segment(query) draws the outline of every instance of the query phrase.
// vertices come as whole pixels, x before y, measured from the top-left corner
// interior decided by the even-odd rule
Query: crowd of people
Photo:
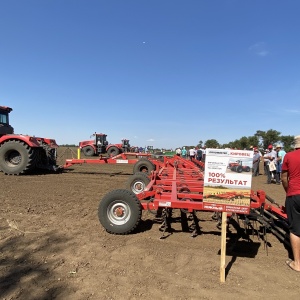
[[[256,146],[253,149],[254,152],[253,157],[253,176],[259,176],[259,171],[260,161],[263,161],[264,167],[264,173],[267,177],[267,184],[271,184],[273,182],[277,184],[281,184],[281,177],[283,160],[286,154],[281,144],[277,144],[274,148],[273,145],[269,145],[267,149],[265,149],[263,155]]]
[[[182,148],[177,148],[175,152],[177,156],[180,156],[186,159],[191,159],[189,160],[196,159],[203,162],[205,161],[206,152],[206,148],[205,146],[201,148],[199,147],[193,147],[188,150],[183,146]]]

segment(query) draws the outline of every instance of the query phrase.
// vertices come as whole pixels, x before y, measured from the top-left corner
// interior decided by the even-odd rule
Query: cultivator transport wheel
[[[150,182],[150,179],[146,173],[142,172],[137,172],[128,178],[128,180],[126,184],[126,189],[130,190],[131,191],[135,194],[138,194],[144,191],[146,187]]]
[[[85,156],[90,156],[88,157],[94,156],[95,152],[93,147],[91,146],[85,146],[87,147],[83,147],[82,150]]]
[[[35,161],[36,156],[34,150],[26,144],[22,142],[18,141],[8,141],[3,144],[0,148],[0,170],[9,175],[18,175],[25,172],[30,170],[34,167]]]
[[[152,162],[145,158],[141,158],[140,160],[136,162],[133,168],[133,172],[134,174],[139,172],[143,172],[147,174],[150,174],[154,169],[155,171],[155,166]]]
[[[142,207],[140,202],[134,193],[130,191],[121,189],[117,189],[110,192],[104,196],[100,202],[98,210],[98,217],[100,222],[107,232],[114,234],[121,234],[125,235],[130,233],[138,226],[141,219],[142,211]]]

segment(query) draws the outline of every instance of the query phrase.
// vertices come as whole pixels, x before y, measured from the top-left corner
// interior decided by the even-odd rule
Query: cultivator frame
[[[143,210],[147,210],[156,214],[156,218],[160,218],[161,224],[160,228],[163,232],[162,238],[167,237],[166,233],[172,233],[172,223],[180,220],[183,231],[192,231],[192,236],[197,236],[200,232],[199,220],[197,216],[197,212],[205,211],[213,213],[211,217],[218,222],[216,226],[219,226],[220,216],[220,211],[211,205],[207,205],[203,202],[204,172],[204,164],[196,160],[187,160],[177,156],[171,158],[166,157],[161,161],[149,160],[154,166],[154,170],[142,169],[129,178],[127,184],[127,190],[118,189],[109,193],[100,201],[98,211],[99,221],[108,232],[114,234],[128,234],[135,230],[139,224],[141,220]],[[242,213],[236,213],[229,210],[227,222],[228,226],[231,224],[236,230],[239,238],[249,236],[249,229],[253,235],[254,232],[266,241],[265,234],[271,232],[282,242],[290,246],[288,225],[286,212],[284,207],[279,205],[262,190],[254,191],[250,191],[250,212],[246,214]],[[176,218],[172,215],[177,208],[180,212],[180,216]],[[135,164],[145,164],[145,159],[142,159],[142,163],[138,162]],[[191,225],[187,224],[189,220],[193,221]]]

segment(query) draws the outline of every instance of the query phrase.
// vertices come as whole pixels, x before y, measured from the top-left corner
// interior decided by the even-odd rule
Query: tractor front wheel
[[[104,196],[100,202],[98,210],[98,217],[101,224],[109,233],[123,235],[131,233],[139,224],[141,219],[142,211],[142,207],[140,202],[134,193],[130,191],[121,189],[117,189],[110,192]]]

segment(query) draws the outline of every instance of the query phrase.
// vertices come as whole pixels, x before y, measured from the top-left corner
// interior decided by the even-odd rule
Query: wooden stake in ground
[[[225,282],[225,272],[226,254],[226,238],[227,220],[227,212],[222,212],[222,221],[221,240],[221,253],[220,272],[220,280],[221,282]]]

